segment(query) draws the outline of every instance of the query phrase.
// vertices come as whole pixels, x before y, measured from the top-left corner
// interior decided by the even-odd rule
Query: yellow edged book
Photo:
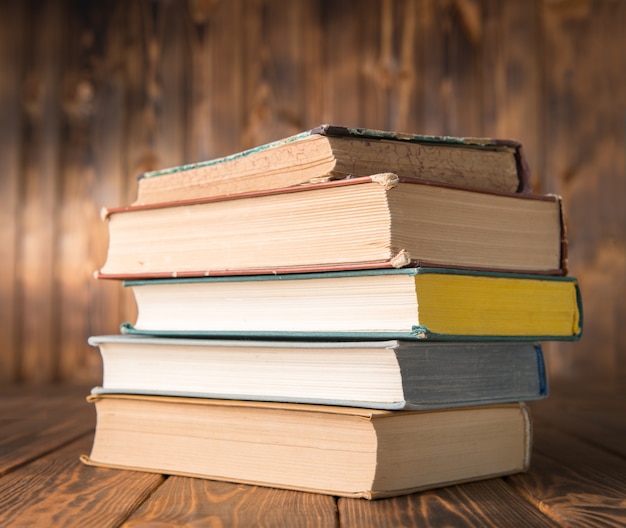
[[[122,332],[171,336],[190,335],[289,338],[410,339],[537,340],[578,338],[582,330],[582,305],[577,281],[571,277],[522,275],[429,268],[404,268],[320,273],[128,281],[123,284],[132,289],[138,308],[136,324],[123,324]]]
[[[86,464],[169,474],[173,474],[354,497],[373,498],[397,495],[450,484],[510,474],[526,470],[529,464],[531,437],[530,417],[524,404],[518,404],[435,411],[390,411],[328,406],[121,395],[101,395],[88,398],[95,403],[98,419],[91,456],[82,458]]]

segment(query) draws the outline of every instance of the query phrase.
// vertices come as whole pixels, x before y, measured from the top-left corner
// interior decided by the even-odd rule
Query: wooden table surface
[[[596,390],[553,389],[549,398],[531,405],[534,422],[534,445],[530,471],[524,474],[461,485],[396,498],[374,501],[350,499],[188,478],[88,467],[79,463],[79,455],[90,451],[95,421],[95,410],[84,401],[89,389],[77,387],[13,387],[0,390],[0,526],[106,527],[111,526],[220,526],[314,527],[507,526],[626,526],[626,391],[618,394]]]

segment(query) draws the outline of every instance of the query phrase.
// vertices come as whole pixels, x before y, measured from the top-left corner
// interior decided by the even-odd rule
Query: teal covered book
[[[125,286],[132,289],[139,312],[135,324],[124,324],[121,332],[170,336],[224,336],[286,338],[342,339],[516,340],[578,339],[582,331],[582,304],[576,278],[464,271],[436,268],[403,268],[319,273],[126,281]]]
[[[430,409],[536,400],[546,397],[548,390],[543,354],[539,344],[507,342],[479,343],[472,342],[366,341],[309,341],[235,340],[164,338],[115,335],[91,337],[89,343],[100,350],[104,373],[102,385],[93,389],[93,394],[118,393],[318,404],[387,409]]]
[[[412,134],[324,124],[289,137],[216,159],[147,172],[138,177],[138,195],[135,204],[144,204],[195,199],[259,191],[316,182],[364,176],[391,171],[401,176],[501,192],[529,192],[529,170],[520,144],[513,140],[482,138],[466,138]]]

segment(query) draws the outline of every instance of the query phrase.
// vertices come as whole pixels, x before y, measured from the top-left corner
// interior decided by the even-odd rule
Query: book
[[[100,278],[176,277],[252,273],[281,273],[318,270],[399,267],[410,265],[453,267],[562,275],[566,268],[566,239],[559,197],[488,193],[400,179],[391,173],[376,176],[273,191],[263,194],[247,194],[212,200],[115,208],[107,211],[109,242],[106,260],[99,273]]]
[[[141,394],[353,406],[393,410],[408,409],[427,409],[536,400],[546,397],[548,389],[542,350],[538,343],[485,343],[392,341],[285,341],[178,339],[115,335],[90,337],[89,343],[100,350],[103,367],[102,385],[93,389],[93,394],[114,393]]]
[[[135,324],[123,323],[121,332],[171,336],[186,335],[332,339],[450,339],[499,340],[503,338],[539,341],[546,339],[578,339],[582,329],[582,305],[577,281],[574,277],[522,275],[429,268],[402,268],[337,272],[275,275],[236,276],[128,281],[123,284],[132,290],[138,309]]]
[[[91,465],[196,477],[370,499],[407,493],[428,488],[524,471],[529,465],[531,439],[529,414],[524,404],[518,404],[432,411],[391,411],[334,406],[130,395],[91,395],[97,414],[97,424],[91,454],[80,458]]]
[[[319,181],[362,176],[391,171],[399,175],[495,191],[514,192],[529,192],[529,170],[520,145],[517,141],[479,138],[462,138],[405,134],[376,130],[351,128],[326,124],[290,137],[217,159],[144,173],[138,177],[138,192],[136,204],[143,204],[203,198],[286,187]]]

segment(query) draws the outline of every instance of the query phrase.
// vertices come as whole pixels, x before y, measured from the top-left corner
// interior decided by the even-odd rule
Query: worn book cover
[[[415,177],[426,180],[488,190],[511,192],[529,192],[529,171],[520,143],[513,140],[422,135],[325,124],[289,137],[217,159],[148,172],[139,176],[137,204],[142,204],[234,194],[353,177],[366,176],[380,172],[392,171],[403,177]]]

